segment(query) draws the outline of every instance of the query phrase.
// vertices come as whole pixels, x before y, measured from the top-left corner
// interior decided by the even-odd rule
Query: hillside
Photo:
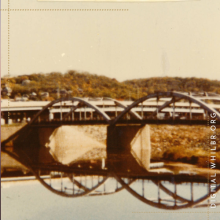
[[[125,81],[124,84],[133,86],[137,86],[140,88],[142,88],[142,92],[145,93],[152,93],[156,91],[172,91],[170,90],[189,92],[212,92],[220,94],[220,81],[201,78],[197,78],[193,77],[189,78],[173,77],[156,77],[152,78],[140,79],[129,80]]]
[[[54,72],[46,74],[35,74],[16,76],[18,77],[2,78],[1,80],[2,94],[2,98],[6,98],[8,97],[17,99],[20,97],[26,97],[27,99],[40,100],[52,100],[57,98],[66,96],[87,97],[109,97],[119,99],[129,99],[134,100],[140,97],[147,95],[156,91],[169,91],[171,90],[191,92],[214,92],[220,94],[220,81],[207,79],[195,78],[165,77],[156,77],[152,78],[128,80],[123,82],[119,82],[115,79],[113,79],[103,76],[99,76],[95,74],[90,74],[86,72],[82,73],[75,71],[69,71],[64,74]]]

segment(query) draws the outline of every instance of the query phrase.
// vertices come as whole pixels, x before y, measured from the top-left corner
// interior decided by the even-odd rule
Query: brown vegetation
[[[42,100],[41,93],[44,92],[48,92],[50,96],[50,100],[57,99],[57,93],[54,91],[58,89],[68,91],[68,96],[83,97],[109,97],[119,99],[129,99],[134,100],[157,91],[162,91],[164,92],[172,90],[190,92],[212,92],[220,94],[220,81],[198,78],[163,77],[157,77],[142,79],[137,79],[120,82],[113,78],[113,79],[103,76],[99,76],[95,74],[90,74],[86,72],[79,72],[72,70],[64,74],[58,72],[54,72],[46,74],[34,74],[18,76],[10,78],[2,78],[1,81],[2,88],[9,86],[12,90],[10,98],[20,97],[24,95],[30,95],[30,93],[37,93],[33,100]]]
[[[211,147],[209,138],[211,134],[210,128],[207,126],[180,126],[158,125],[151,125],[151,140],[152,150],[151,159],[157,161],[162,161],[160,160],[169,161],[175,161],[188,163],[197,165],[201,167],[208,167],[210,164],[210,149]],[[217,168],[220,168],[220,147],[218,146],[216,150],[216,161],[215,161]],[[220,140],[220,129],[217,129],[217,139]]]

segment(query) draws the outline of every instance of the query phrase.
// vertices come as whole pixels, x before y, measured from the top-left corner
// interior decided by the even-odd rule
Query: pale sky
[[[93,74],[104,75],[111,78],[115,78],[120,81],[129,79],[168,76],[191,77],[199,77],[220,80],[220,0],[210,0],[175,2],[137,2],[133,3],[105,2],[39,2],[35,0],[10,0],[10,9],[128,9],[128,11],[22,11],[10,11],[9,18],[10,24],[9,39],[9,72],[12,76],[25,74],[40,73],[48,73],[53,71],[65,73],[69,70],[85,71]],[[1,11],[1,76],[8,74],[8,11]],[[7,0],[1,0],[1,9],[7,9]]]

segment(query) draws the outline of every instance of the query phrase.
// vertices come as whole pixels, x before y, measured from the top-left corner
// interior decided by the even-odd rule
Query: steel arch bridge
[[[189,105],[186,109],[185,107],[185,112],[189,112],[190,120],[192,120],[192,103],[198,105],[200,109],[202,109],[210,114],[215,114],[216,118],[220,119],[220,117],[219,108],[218,110],[211,105],[205,102],[203,97],[196,97],[195,95],[182,93],[178,92],[156,92],[158,93],[151,94],[147,96],[143,97],[138,100],[134,102],[129,106],[118,116],[111,122],[111,125],[114,125],[119,122],[120,119],[127,113],[132,109],[137,106],[141,103],[143,106],[143,102],[150,99],[155,98],[157,99],[157,104],[161,96],[162,97],[169,97],[170,99],[163,104],[159,106],[158,103],[156,110],[152,111],[150,117],[152,117],[156,115],[163,110],[168,107],[172,104],[173,111],[172,118],[175,119],[176,106],[175,105],[176,103],[180,103],[180,101],[184,100],[188,101]],[[212,100],[220,101],[220,96],[215,96],[213,97],[208,97],[210,98],[205,100],[207,100],[211,99]],[[142,121],[144,119],[143,115],[142,117]],[[217,107],[218,106],[213,106],[215,107]]]
[[[91,99],[86,99],[74,97],[72,98],[64,98],[52,101],[36,114],[29,123],[20,130],[11,136],[6,140],[2,142],[2,147],[23,132],[27,132],[32,127],[58,127],[62,125],[87,125],[104,124],[112,126],[119,124],[171,124],[200,125],[198,124],[206,125],[210,114],[214,115],[216,120],[216,126],[219,126],[220,116],[220,95],[211,93],[206,93],[202,94],[196,93],[166,92],[157,92],[144,97],[143,97],[132,103],[120,101],[108,98],[104,99],[101,103]]]
[[[28,136],[28,130],[33,127],[44,126],[59,126],[67,124],[71,125],[78,124],[104,124],[112,126],[122,123],[130,124],[137,123],[150,123],[153,121],[156,123],[174,123],[180,121],[200,123],[200,121],[207,123],[208,117],[203,117],[212,113],[218,121],[220,118],[219,108],[220,96],[212,94],[204,96],[196,94],[188,94],[176,92],[158,92],[141,98],[128,106],[123,103],[112,99],[107,100],[114,103],[116,110],[113,114],[105,108],[95,104],[91,101],[80,98],[69,98],[56,100],[50,103],[39,112],[35,116],[27,125],[4,141],[2,144],[3,149],[10,141],[17,138],[22,132]],[[189,190],[192,196],[190,198],[186,198],[182,195],[178,193],[177,186],[185,182],[179,182],[174,175],[167,176],[167,178],[148,177],[147,173],[143,176],[134,175],[130,176],[126,173],[125,175],[119,174],[114,170],[100,173],[94,172],[83,172],[80,170],[56,169],[48,169],[48,177],[44,178],[41,174],[41,167],[29,167],[35,175],[38,180],[49,190],[61,196],[67,197],[94,196],[107,195],[118,192],[124,189],[141,201],[148,205],[164,209],[178,209],[190,207],[198,207],[209,198],[210,191],[208,190],[202,195],[198,197],[193,196],[193,182],[202,184],[206,189],[210,189],[209,185],[206,180],[186,181],[189,185]],[[169,120],[158,118],[158,114],[164,111],[166,114],[171,109],[171,115]],[[155,190],[153,195],[146,195],[149,182],[155,186]],[[115,188],[109,190],[107,185],[108,181],[113,178],[116,181]],[[53,118],[50,114],[55,110],[60,118]],[[175,114],[181,112],[186,114],[182,120]],[[170,184],[174,186],[174,190],[170,190],[166,185],[166,180]],[[216,185],[216,191],[220,191],[220,185]],[[150,104],[151,98],[156,100]],[[207,103],[206,100],[213,101],[213,103]],[[198,120],[201,115],[202,118]],[[146,110],[148,107],[149,111]],[[168,108],[167,112],[165,110]]]
[[[206,120],[208,114],[215,114],[216,118],[220,120],[220,95],[203,96],[199,96],[194,94],[188,94],[177,92],[158,92],[141,98],[131,104],[127,106],[122,102],[112,99],[106,99],[109,101],[113,102],[115,108],[120,107],[119,114],[116,109],[113,115],[111,114],[112,108],[111,110],[105,107],[101,106],[101,107],[91,101],[73,97],[73,98],[60,99],[53,101],[43,108],[32,120],[29,124],[33,124],[40,121],[39,119],[42,114],[47,110],[54,107],[59,109],[60,117],[57,121],[74,121],[78,120],[82,123],[86,124],[85,121],[89,122],[94,120],[97,121],[102,120],[104,124],[114,125],[121,122],[124,118],[127,122],[130,120],[135,120],[140,122],[149,119],[158,119],[158,114],[164,112],[169,112],[169,115],[172,115],[172,120],[179,120],[179,115],[177,118],[176,114],[184,114],[189,116],[181,118],[183,121],[189,119],[191,122],[195,119]],[[54,120],[49,117],[43,120],[50,122]],[[62,112],[65,107],[70,109],[65,113]],[[78,110],[78,117],[74,119],[74,113],[77,113]],[[156,98],[156,107],[155,103],[149,101]],[[96,117],[93,119],[93,112],[96,113]],[[84,112],[84,118],[81,117]],[[207,103],[207,101],[211,102],[215,103]],[[73,105],[71,107],[70,101]],[[197,114],[197,117],[193,116]],[[147,116],[145,113],[148,112]],[[74,101],[76,103],[74,106]],[[166,111],[167,107],[169,109]]]

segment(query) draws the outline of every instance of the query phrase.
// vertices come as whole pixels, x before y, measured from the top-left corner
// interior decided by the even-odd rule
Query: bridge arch
[[[31,125],[38,117],[39,116],[46,110],[54,105],[54,104],[63,102],[68,101],[77,101],[86,105],[87,106],[92,108],[93,109],[104,118],[105,121],[109,124],[111,119],[110,118],[103,110],[96,106],[91,103],[90,102],[80,98],[72,97],[74,98],[64,98],[55,100],[51,102],[47,105],[40,111],[36,114],[30,122],[29,125]]]
[[[114,102],[116,106],[118,106],[124,109],[125,109],[128,107],[126,106],[121,102],[115,99],[108,98],[110,99],[107,100]],[[133,117],[140,120],[142,119],[136,112],[131,109],[129,112]],[[78,107],[76,105],[76,107],[71,109],[70,112],[65,115],[65,118],[69,117],[71,113],[75,111]]]
[[[22,128],[13,134],[8,138],[1,143],[2,147],[4,148],[7,143],[8,143],[19,135],[19,134],[24,133],[28,130],[29,126],[31,126],[40,115],[48,109],[57,103],[59,103],[67,101],[77,101],[85,104],[85,105],[90,107],[95,110],[98,114],[102,116],[107,123],[108,124],[110,124],[111,119],[110,118],[103,110],[96,106],[91,103],[90,102],[80,98],[74,97],[72,98],[63,98],[52,101],[50,103],[43,107],[43,109],[38,112],[32,119],[31,121]]]
[[[108,180],[112,178],[112,172],[108,172],[105,177],[101,174],[99,175],[95,175],[96,179],[99,178],[97,179],[103,178],[100,180],[98,180],[98,182],[90,187],[79,181],[74,177],[74,173],[70,173],[64,172],[64,175],[69,178],[69,183],[73,183],[70,190],[70,184],[66,185],[69,187],[65,187],[65,182],[60,184],[64,185],[60,188],[64,187],[60,191],[57,187],[53,187],[53,184],[46,182],[43,177],[42,179],[41,177],[37,171],[32,170],[32,171],[39,182],[46,188],[50,191],[56,194],[64,197],[75,198],[85,196],[101,196],[114,194],[119,192],[125,189],[125,186],[117,186],[117,188],[113,190],[111,188],[110,190],[106,189],[105,188],[104,184],[105,185]],[[77,177],[79,178],[83,177],[88,178],[87,181],[91,180],[92,176],[88,175],[81,175]],[[127,184],[128,186],[132,184],[136,179],[130,179]],[[75,190],[77,192],[73,193],[73,192],[76,187],[78,188],[76,189]],[[69,190],[71,192],[68,192],[65,188]],[[102,185],[104,189],[100,188]],[[61,182],[62,182],[62,178],[60,178]],[[98,192],[95,191],[98,189]],[[116,182],[118,182],[117,179]]]
[[[194,200],[189,200],[184,198],[173,192],[164,186],[163,186],[161,182],[159,186],[158,183],[158,181],[153,180],[153,183],[160,189],[168,195],[172,197],[176,202],[172,205],[167,204],[163,203],[159,200],[155,201],[156,200],[147,198],[139,192],[134,189],[129,185],[120,177],[115,174],[115,177],[120,184],[130,193],[135,197],[144,203],[151,206],[162,209],[172,210],[176,210],[186,208],[199,206],[199,205],[210,197],[210,193],[208,192],[204,195],[203,195],[198,198]],[[220,185],[217,185],[216,188],[216,194],[220,189]],[[176,204],[177,201],[180,204],[178,205]]]
[[[178,98],[178,102],[181,99],[186,99],[193,103],[197,104],[202,108],[210,113],[215,113],[217,118],[220,120],[220,113],[203,101],[193,96],[178,92],[156,92],[158,93],[150,94],[147,96],[141,98],[134,102],[129,106],[119,115],[113,120],[111,121],[111,125],[115,125],[121,118],[133,108],[137,106],[139,104],[149,99],[153,98],[164,97],[169,97],[174,99],[172,100],[167,102],[159,108],[160,111],[167,107],[168,106],[173,102],[175,102],[175,98]]]
[[[97,189],[107,181],[110,176],[108,175],[104,177],[103,178],[102,180],[97,182],[96,184],[91,186],[92,187],[88,187],[76,180],[73,176],[73,174],[67,174],[66,172],[66,178],[70,179],[69,180],[65,187],[65,182],[62,182],[62,177],[60,178],[61,182],[61,186],[60,191],[57,187],[53,187],[53,184],[49,183],[46,182],[38,173],[39,172],[32,171],[40,183],[46,188],[52,192],[58,195],[65,197],[74,198],[88,195],[95,191]],[[76,192],[74,193],[74,186],[78,188],[76,189],[75,190]],[[70,183],[72,183],[71,186],[72,187],[70,190]]]

